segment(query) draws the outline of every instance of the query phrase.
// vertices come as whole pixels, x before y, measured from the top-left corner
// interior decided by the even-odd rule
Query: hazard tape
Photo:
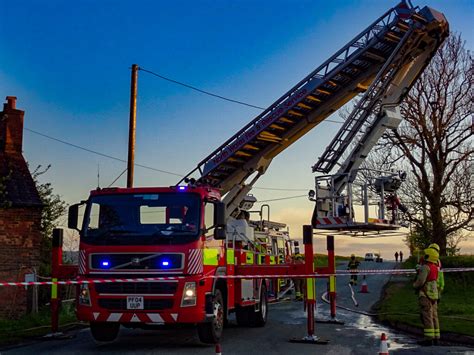
[[[209,278],[216,279],[246,279],[263,278],[267,279],[272,278],[323,278],[331,276],[349,276],[353,274],[362,275],[375,275],[398,274],[414,274],[418,271],[415,269],[387,269],[383,270],[371,269],[360,269],[355,271],[349,270],[338,270],[335,274],[331,273],[321,274],[310,274],[288,275],[283,274],[279,275],[207,275],[202,277],[201,279],[205,279]],[[98,279],[70,280],[47,281],[27,282],[0,282],[0,286],[36,286],[59,285],[74,285],[87,284],[110,283],[141,282],[158,281],[181,280],[188,278],[184,276],[171,276],[169,277],[128,278]],[[474,272],[474,267],[469,267],[467,268],[446,268],[442,269],[445,273],[456,272]]]

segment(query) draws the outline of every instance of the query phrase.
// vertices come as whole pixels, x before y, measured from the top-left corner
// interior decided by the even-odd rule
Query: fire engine
[[[130,282],[83,283],[78,287],[77,315],[80,320],[89,322],[93,337],[98,341],[111,341],[117,337],[120,326],[148,328],[164,324],[195,324],[201,341],[207,343],[218,342],[230,313],[235,313],[239,325],[264,326],[267,319],[269,294],[277,292],[281,283],[262,278],[257,275],[292,275],[304,273],[304,265],[289,264],[291,244],[282,226],[263,219],[253,222],[247,219],[252,203],[249,193],[257,180],[265,173],[273,158],[359,93],[364,95],[338,135],[313,170],[328,172],[347,149],[352,137],[364,136],[339,176],[331,176],[325,186],[319,185],[313,197],[317,201],[312,226],[317,229],[319,219],[340,219],[339,207],[344,201],[342,190],[349,185],[362,160],[385,129],[394,129],[400,119],[398,105],[448,34],[448,23],[442,14],[428,7],[418,8],[404,1],[389,10],[198,164],[196,168],[173,186],[165,187],[108,188],[93,190],[86,202],[70,206],[68,226],[80,230],[80,247],[77,280],[129,278]],[[164,277],[160,280],[138,282],[133,280],[149,277]],[[352,216],[349,209],[343,223],[349,223]],[[391,225],[382,218],[375,225]],[[84,216],[79,227],[79,213]],[[366,228],[372,221],[364,221]]]

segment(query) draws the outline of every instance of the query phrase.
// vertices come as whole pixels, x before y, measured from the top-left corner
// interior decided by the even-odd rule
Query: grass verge
[[[445,273],[445,289],[441,301],[438,306],[438,310],[441,332],[448,332],[470,336],[474,336],[474,304],[472,301],[474,298],[474,275],[471,273]],[[396,281],[392,281],[387,284],[382,299],[378,304],[376,309],[381,321],[385,321],[393,325],[405,324],[411,326],[422,329],[423,327],[419,316],[418,297],[415,293],[412,287],[413,277],[397,277]],[[451,257],[445,260],[443,265],[446,267],[471,265],[474,260],[474,256],[463,256],[458,259]],[[411,267],[413,261],[407,259],[407,265]]]
[[[17,320],[0,319],[0,346],[5,346],[19,343],[19,342],[30,339],[43,336],[51,332],[51,317],[49,308],[43,308],[36,314],[29,314],[24,316]],[[59,320],[60,328],[65,327],[65,326],[78,323],[77,319],[74,312],[74,306],[71,304],[63,304],[60,314]]]
[[[327,254],[314,254],[314,266],[317,267],[327,267],[328,265],[328,258]],[[340,262],[346,262],[350,260],[350,256],[344,256],[337,255],[335,256],[336,262],[336,264]],[[359,256],[358,259],[360,260]]]

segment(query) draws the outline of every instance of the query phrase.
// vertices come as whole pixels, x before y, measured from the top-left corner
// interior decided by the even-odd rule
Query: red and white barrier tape
[[[370,269],[360,269],[356,271],[348,270],[339,270],[334,274],[314,274],[310,275],[306,274],[294,275],[238,275],[209,275],[202,277],[202,279],[209,278],[245,279],[260,278],[319,278],[333,276],[349,276],[355,273],[359,275],[375,275],[398,274],[416,274],[416,269],[388,269],[384,270]],[[100,283],[114,283],[137,282],[180,280],[187,278],[183,276],[171,276],[169,277],[128,278],[94,279],[71,280],[49,281],[27,282],[0,282],[0,286],[27,286],[64,285],[93,284]],[[451,272],[470,272],[474,271],[474,267],[469,267],[465,268],[444,268],[443,271],[448,273]]]

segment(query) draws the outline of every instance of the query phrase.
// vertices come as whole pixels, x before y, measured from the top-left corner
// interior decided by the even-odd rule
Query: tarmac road
[[[388,336],[390,344],[390,353],[403,354],[474,354],[474,348],[458,347],[439,347],[421,348],[416,345],[416,339],[400,334],[375,323],[370,317],[338,309],[337,319],[345,322],[345,325],[325,324],[316,323],[316,335],[330,341],[328,345],[299,344],[289,343],[289,339],[295,337],[299,338],[306,335],[306,316],[301,302],[284,301],[270,306],[268,324],[263,328],[240,328],[232,318],[229,327],[225,329],[221,345],[223,354],[300,354],[377,354],[379,350],[381,333],[385,332]],[[133,330],[123,328],[117,341],[111,344],[97,345],[92,339],[88,329],[72,332],[73,339],[43,341],[9,350],[4,353],[10,354],[72,354],[97,353],[142,354],[215,354],[214,346],[200,344],[194,328],[160,330],[156,331]],[[378,300],[383,285],[390,277],[386,275],[372,275],[367,279],[370,293],[366,294],[356,293],[355,297],[360,304],[357,310],[369,311],[371,306]],[[337,281],[338,304],[351,308],[355,308],[350,296],[350,291],[347,285],[348,277],[339,277]],[[329,306],[318,299],[317,319],[329,318]],[[362,263],[361,268],[379,268],[389,269],[394,267],[394,262],[381,263]],[[326,280],[318,280],[317,285],[319,296],[326,290]]]

